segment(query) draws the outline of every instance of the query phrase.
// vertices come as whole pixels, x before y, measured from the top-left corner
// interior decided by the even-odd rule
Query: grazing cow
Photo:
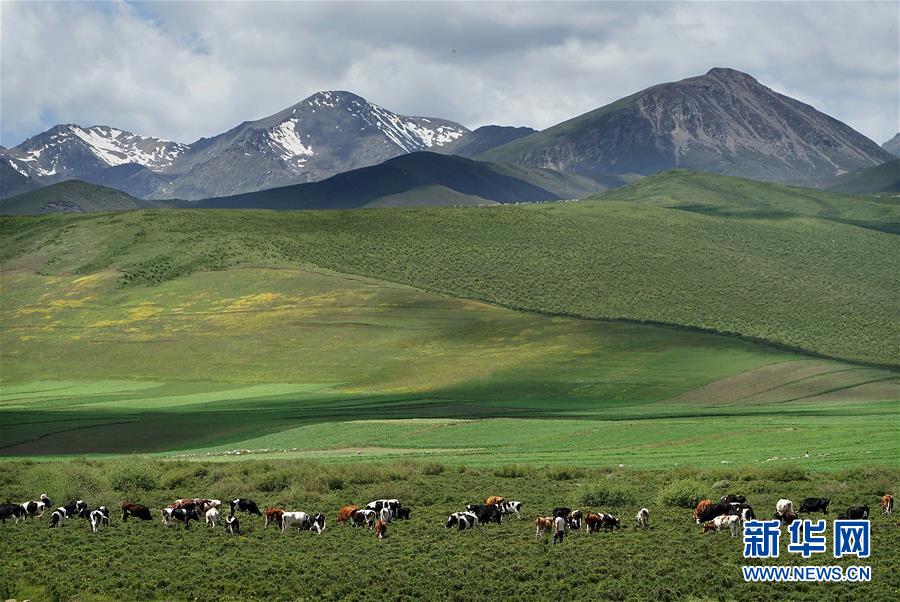
[[[708,499],[702,499],[697,505],[695,509],[692,513],[692,518],[698,523],[702,522],[699,517],[705,513],[707,509],[713,506],[713,502]]]
[[[50,528],[58,527],[62,527],[68,517],[68,513],[65,507],[60,507],[55,510],[51,515]]]
[[[585,527],[589,533],[594,533],[598,532],[602,525],[603,521],[603,515],[589,512],[586,516],[584,521]]]
[[[522,506],[522,502],[516,501],[507,501],[505,500],[494,505],[502,514],[511,514],[515,513],[520,520],[522,518],[521,513]]]
[[[387,523],[381,520],[380,520],[375,523],[375,532],[378,539],[385,539],[387,536]]]
[[[338,515],[337,521],[339,525],[343,525],[346,521],[350,520],[352,516],[359,508],[358,506],[354,505],[349,505],[341,508]],[[268,514],[269,509],[267,509],[266,512]]]
[[[80,514],[85,511],[88,507],[84,500],[73,500],[63,506],[67,514],[67,518],[70,518]]]
[[[408,507],[404,507],[402,506],[397,509],[397,513],[396,518],[399,520],[409,520],[411,515],[411,509]]]
[[[230,514],[233,515],[239,510],[248,514],[253,514],[259,516],[263,516],[257,505],[253,500],[241,498],[237,498],[229,501],[229,503],[231,510]]]
[[[200,511],[204,513],[213,508],[219,508],[221,505],[221,500],[215,499],[202,499],[201,502]]]
[[[635,517],[636,521],[636,527],[641,528],[649,528],[649,523],[650,513],[647,508],[641,508]]]
[[[280,527],[281,523],[282,516],[284,512],[283,508],[271,507],[267,507],[264,511],[264,515],[265,519],[264,528],[270,524],[274,524]]]
[[[853,506],[848,508],[844,514],[846,515],[846,519],[854,520],[867,519],[869,518],[869,506]]]
[[[798,515],[791,510],[784,512],[776,512],[772,519],[779,520],[783,526],[788,526],[798,519]]]
[[[220,519],[220,514],[217,508],[213,507],[207,510],[205,514],[206,523],[208,527],[216,527]]]
[[[740,518],[742,522],[746,522],[751,520],[755,520],[756,517],[752,507],[748,505],[744,504],[740,509]]]
[[[894,500],[893,496],[889,494],[885,494],[881,500],[881,507],[883,514],[888,515],[892,514]]]
[[[376,511],[369,509],[361,509],[354,512],[351,516],[351,527],[366,526],[371,530],[375,521]]]
[[[311,515],[301,511],[296,512],[284,512],[281,519],[282,533],[291,527],[295,527],[299,530],[306,530],[315,531],[320,535],[325,529],[325,515],[320,513]]]
[[[553,519],[552,517],[536,517],[533,522],[535,527],[535,537],[545,536],[548,530],[552,527]]]
[[[390,522],[393,518],[394,514],[391,508],[387,507],[382,507],[380,511],[377,513],[379,520],[383,520],[385,522]]]
[[[50,499],[44,494],[42,494],[39,501],[28,501],[21,504],[24,510],[24,517],[27,518],[42,517],[44,512],[50,503]]]
[[[225,526],[226,532],[239,535],[241,533],[240,528],[240,523],[238,517],[233,515],[228,515],[225,520]]]
[[[582,511],[578,510],[573,510],[566,518],[567,524],[570,529],[580,530],[583,522],[583,515]]]
[[[559,516],[564,518],[564,519],[568,517],[571,513],[572,509],[565,507],[555,507],[552,513],[552,516],[555,517]]]
[[[125,501],[122,505],[122,513],[123,511],[122,521],[127,522],[128,517],[131,516],[144,520],[152,520],[150,509],[148,507],[138,504]]]
[[[471,504],[467,506],[466,511],[477,516],[480,523],[483,524],[493,522],[500,524],[502,515],[500,511],[493,505]]]
[[[783,514],[790,512],[793,513],[793,502],[787,499],[780,499],[776,504],[776,513]]]
[[[720,503],[735,504],[733,503],[742,504],[746,504],[746,497],[742,495],[736,495],[730,494],[720,497]]]
[[[480,528],[480,522],[476,514],[471,512],[457,512],[449,515],[446,525],[447,528],[457,527],[460,531],[478,526]]]
[[[711,530],[716,531],[724,530],[726,528],[730,529],[732,537],[736,537],[739,527],[739,517],[734,515],[723,515],[715,518],[711,521],[704,524],[703,529],[703,533]]]
[[[0,505],[0,522],[1,520],[4,524],[8,518],[13,518],[17,524],[20,518],[24,518],[25,514],[25,511],[22,505],[18,504],[14,504],[7,502],[7,503]]]
[[[100,506],[100,507],[90,512],[90,521],[92,532],[97,533],[102,526],[108,527],[110,523],[109,516],[109,510],[104,506]]]
[[[621,525],[618,518],[610,514],[601,513],[602,521],[602,527],[610,532],[614,529],[620,529]]]
[[[732,508],[731,504],[721,503],[722,502],[709,506],[695,518],[698,524],[708,522],[719,516],[731,514]]]
[[[830,500],[826,498],[805,498],[801,504],[797,512],[799,513],[810,512],[816,512],[821,511],[822,513],[827,515],[827,508]]]
[[[368,503],[365,508],[373,510],[380,516],[383,508],[388,508],[391,514],[392,519],[396,512],[401,507],[401,503],[399,499],[380,499]]]
[[[199,522],[200,518],[199,509],[195,507],[190,510],[183,508],[167,508],[162,510],[163,522],[164,526],[169,526],[173,521],[177,523],[180,522],[183,524],[185,529],[189,528],[191,519]]]
[[[501,503],[506,500],[501,496],[497,496],[493,495],[488,497],[486,501],[486,505],[493,506]]]

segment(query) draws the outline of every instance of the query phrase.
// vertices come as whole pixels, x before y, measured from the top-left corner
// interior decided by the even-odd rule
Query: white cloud
[[[138,4],[3,2],[0,6],[0,139],[7,147],[58,122],[101,123],[186,142],[223,131],[242,121],[271,114],[320,89],[347,89],[398,112],[454,119],[468,126],[497,123],[546,127],[651,85],[703,73],[715,65],[745,70],[769,86],[808,102],[881,142],[899,129],[900,43],[897,26],[900,10],[898,3],[511,3],[208,3],[194,2]]]

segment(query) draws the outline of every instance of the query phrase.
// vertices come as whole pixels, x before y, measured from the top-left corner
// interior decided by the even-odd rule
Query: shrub
[[[110,473],[109,478],[110,485],[113,490],[121,492],[130,491],[150,491],[159,488],[159,476],[156,469],[144,463],[135,463],[133,464],[127,464],[116,469]]]
[[[659,502],[663,505],[674,506],[682,508],[695,508],[698,502],[707,496],[704,494],[705,486],[702,482],[694,480],[677,480],[671,482],[660,491],[658,498]]]
[[[424,475],[433,476],[439,475],[443,473],[446,467],[443,464],[435,462],[429,462],[424,464],[422,468],[422,472]]]
[[[608,483],[586,489],[581,495],[580,499],[581,505],[590,506],[621,506],[633,503],[635,499],[635,495],[632,491],[614,483]]]
[[[288,488],[291,484],[290,476],[285,471],[278,471],[276,472],[267,472],[260,478],[256,481],[256,489],[265,492],[278,492]]]

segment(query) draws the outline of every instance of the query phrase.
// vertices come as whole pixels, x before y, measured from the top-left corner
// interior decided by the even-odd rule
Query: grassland
[[[595,201],[507,207],[277,213],[258,211],[153,211],[84,216],[9,218],[0,219],[5,271],[25,268],[47,274],[93,274],[103,270],[120,270],[122,287],[154,285],[197,271],[246,266],[317,267],[401,283],[425,290],[539,313],[669,324],[738,335],[826,356],[880,365],[898,365],[898,238],[889,232],[896,222],[896,205],[826,193],[817,201],[788,188],[748,182],[758,193],[741,195],[741,211],[734,211],[726,187],[717,190],[718,209],[707,199],[701,212],[654,205],[637,187],[629,202],[605,197]],[[804,208],[807,202],[841,207],[814,214]],[[777,212],[758,200],[770,192],[779,196]],[[711,196],[709,188],[694,184],[698,195]],[[706,184],[732,180],[702,175]]]
[[[743,492],[760,515],[769,515],[780,497],[797,500],[810,495],[831,497],[833,509],[875,502],[885,490],[897,491],[898,471],[875,469],[813,474],[795,466],[753,470],[732,468],[643,471],[565,467],[541,469],[526,466],[476,469],[452,462],[409,462],[333,464],[275,461],[214,464],[124,460],[110,462],[78,461],[49,465],[18,461],[0,463],[3,492],[18,501],[46,491],[55,499],[80,498],[115,509],[127,497],[158,509],[177,497],[200,495],[225,499],[235,496],[251,497],[261,504],[328,514],[324,535],[266,530],[257,516],[242,519],[243,535],[235,537],[196,524],[189,530],[162,527],[159,521],[121,523],[114,511],[111,527],[93,535],[84,520],[76,519],[61,529],[47,529],[47,516],[32,523],[0,525],[4,561],[0,566],[0,594],[7,598],[42,600],[145,599],[149,600],[454,599],[684,600],[689,599],[769,600],[894,600],[900,586],[900,530],[894,517],[873,516],[873,555],[865,560],[817,555],[808,560],[787,552],[784,534],[778,560],[744,561],[741,540],[723,533],[702,535],[685,508],[698,497],[716,498],[726,493]],[[871,583],[791,584],[744,584],[740,569],[742,564],[871,565]],[[598,534],[574,533],[559,547],[535,538],[529,519],[558,505],[610,512],[623,519],[622,531]],[[336,526],[335,515],[341,504],[398,496],[412,509],[412,520],[392,523],[387,540],[378,541],[370,531]],[[525,520],[510,520],[469,533],[445,529],[446,515],[493,493],[524,501]],[[651,530],[632,530],[631,518],[641,505],[651,509]]]
[[[319,458],[327,462],[405,457],[454,458],[473,466],[566,463],[585,466],[604,464],[651,468],[730,463],[757,465],[795,461],[809,468],[833,469],[881,463],[892,466],[899,456],[897,372],[808,357],[727,337],[652,326],[530,314],[364,278],[319,270],[249,268],[199,272],[151,286],[122,286],[119,272],[45,276],[26,270],[4,273],[2,380],[0,396],[0,455],[53,456],[142,452],[198,459],[234,460],[250,457]],[[710,441],[716,441],[717,454],[709,454]]]

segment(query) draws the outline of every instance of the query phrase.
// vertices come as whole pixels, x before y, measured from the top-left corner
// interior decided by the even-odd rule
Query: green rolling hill
[[[169,203],[139,199],[116,189],[77,180],[67,180],[61,182],[3,199],[0,203],[0,213],[5,214],[76,213],[84,212],[115,211],[169,206]]]
[[[179,203],[184,207],[209,208],[259,208],[285,210],[298,209],[341,209],[386,206],[422,206],[477,205],[579,198],[607,188],[591,179],[546,169],[532,169],[471,160],[463,157],[426,152],[418,152],[397,157],[374,166],[348,171],[319,182],[301,184],[230,196]]]
[[[667,324],[731,334],[858,362],[899,365],[895,342],[900,337],[897,303],[900,255],[895,234],[896,210],[874,201],[768,184],[675,172],[658,176],[590,201],[498,207],[385,209],[377,211],[277,212],[255,211],[156,211],[101,215],[4,218],[1,222],[4,266],[29,265],[47,273],[70,272],[88,274],[111,268],[121,271],[122,287],[159,284],[193,272],[251,266],[317,266],[349,274],[361,274],[430,291],[481,300],[511,308],[549,314]],[[665,197],[652,202],[649,188],[677,190],[678,202]]]
[[[834,179],[829,189],[837,192],[853,194],[900,193],[900,158],[877,166],[845,174]]]

